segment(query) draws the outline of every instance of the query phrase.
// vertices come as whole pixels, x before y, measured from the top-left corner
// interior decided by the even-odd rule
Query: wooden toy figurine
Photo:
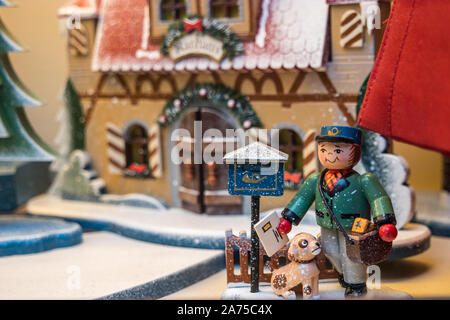
[[[321,172],[312,174],[306,179],[295,196],[283,211],[278,229],[281,234],[286,234],[291,231],[292,224],[298,225],[315,200],[315,206],[317,223],[321,228],[321,245],[324,253],[339,273],[339,282],[345,289],[345,296],[354,297],[366,294],[367,262],[349,257],[348,248],[364,250],[361,256],[366,256],[370,253],[377,254],[382,251],[386,254],[386,250],[377,248],[380,243],[391,242],[397,237],[396,220],[390,198],[375,175],[368,173],[361,175],[352,169],[358,162],[361,156],[361,131],[357,128],[342,126],[324,126],[321,130],[321,135],[317,137],[319,162],[326,168]],[[375,235],[379,241],[371,241],[369,245],[359,246],[359,242],[349,236],[356,218],[372,219],[375,227],[378,231]],[[386,256],[382,256],[377,261],[383,260]]]
[[[290,263],[274,271],[271,280],[271,286],[275,294],[288,298],[290,296],[295,294],[295,289],[300,287],[303,294],[303,299],[309,299],[319,296],[319,276],[320,272],[315,261],[315,257],[321,252],[321,248],[320,244],[315,237],[307,233],[300,233],[291,240],[288,251],[288,256]]]

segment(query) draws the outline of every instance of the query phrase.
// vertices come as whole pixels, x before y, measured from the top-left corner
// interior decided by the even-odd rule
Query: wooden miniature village
[[[203,121],[202,135],[210,128],[218,128],[225,135],[225,129],[280,129],[280,149],[290,154],[286,178],[294,190],[307,174],[319,170],[310,148],[318,129],[328,123],[354,126],[356,122],[355,107],[360,86],[369,74],[379,47],[384,28],[369,30],[366,6],[358,1],[319,1],[314,4],[310,1],[226,1],[217,5],[212,1],[138,1],[125,1],[88,2],[89,6],[80,11],[80,27],[69,31],[70,75],[85,110],[87,150],[95,167],[109,192],[121,194],[132,193],[148,193],[163,199],[170,204],[198,212],[228,214],[242,211],[242,201],[226,194],[226,170],[220,165],[172,165],[169,154],[177,138],[171,134],[180,127],[193,133],[193,120]],[[186,28],[198,28],[205,42],[215,36],[225,44],[223,52],[215,54],[202,47],[197,48]],[[378,4],[381,21],[388,19],[390,3],[382,1]],[[295,193],[287,190],[286,197],[270,199],[270,204],[262,205],[268,209],[284,202]],[[69,17],[79,9],[70,6],[60,9],[60,19]],[[177,37],[187,42],[176,54],[170,47]],[[192,27],[182,21],[188,17],[195,17]],[[167,54],[160,49],[167,47]]]
[[[2,257],[13,259],[17,250],[36,255],[45,255],[47,250],[61,248],[78,250],[73,257],[83,254],[78,247],[90,244],[93,257],[65,268],[70,277],[88,269],[86,279],[95,284],[95,256],[102,256],[107,261],[115,255],[128,255],[132,266],[151,265],[148,277],[136,274],[121,287],[110,284],[77,291],[75,281],[69,294],[56,285],[44,298],[161,299],[300,299],[314,295],[314,299],[344,299],[341,274],[320,249],[320,228],[316,223],[317,210],[313,206],[289,235],[291,246],[301,246],[302,241],[317,242],[317,248],[307,247],[313,275],[313,295],[306,286],[298,294],[271,292],[279,283],[272,280],[277,276],[285,286],[288,264],[298,262],[286,245],[270,256],[254,232],[254,224],[276,212],[278,217],[306,180],[327,169],[318,160],[317,141],[323,126],[335,126],[329,135],[339,135],[341,127],[358,127],[358,116],[375,59],[379,53],[393,6],[389,0],[69,0],[56,13],[65,38],[69,73],[64,93],[65,105],[59,116],[62,126],[57,142],[62,148],[56,152],[40,141],[18,110],[18,123],[12,131],[8,125],[13,111],[0,113],[0,159],[9,179],[20,176],[8,196],[1,196],[9,201],[1,211],[11,211],[20,207],[27,217],[42,225],[32,232],[41,232],[51,244],[40,244],[25,237],[13,248],[0,249],[0,266]],[[357,172],[376,176],[392,202],[399,236],[388,247],[384,263],[395,269],[394,263],[418,257],[430,251],[431,228],[414,220],[418,209],[415,192],[408,182],[410,170],[407,161],[393,153],[392,140],[362,128],[362,157],[354,168]],[[265,152],[282,165],[273,178],[276,192],[259,192],[258,182],[268,183],[271,178],[237,172],[237,156],[257,149],[258,156]],[[412,299],[415,295],[399,287],[392,289],[384,285],[369,287],[368,299]],[[38,100],[17,81],[10,106],[40,105]],[[2,53],[22,51],[8,32],[0,41]],[[243,174],[243,182],[253,185],[251,192],[233,192],[229,185],[236,182],[236,174]],[[30,142],[30,152],[26,147],[9,152],[8,135]],[[127,267],[124,260],[103,275],[109,278],[119,277]],[[21,215],[16,228],[28,228],[28,221]],[[208,284],[218,292],[218,296],[208,296]],[[0,73],[2,84],[14,72]],[[45,269],[46,261],[34,257],[35,263]],[[30,181],[42,181],[32,186],[25,184],[27,173]],[[118,246],[109,253],[93,253],[109,249],[114,244]],[[175,256],[186,257],[179,267]],[[162,274],[164,258],[170,267]],[[62,254],[57,263],[71,260]],[[21,199],[20,188],[30,188]],[[50,177],[40,177],[46,171],[52,172]],[[161,256],[161,264],[150,256]],[[9,6],[8,1],[0,1],[1,6]]]

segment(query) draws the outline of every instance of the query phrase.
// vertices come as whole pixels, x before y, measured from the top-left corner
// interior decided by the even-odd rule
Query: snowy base
[[[344,290],[336,281],[319,281],[319,291],[320,295],[318,297],[314,297],[315,300],[343,300],[347,299],[356,300],[354,299],[363,300],[408,300],[413,298],[408,294],[400,291],[396,291],[382,285],[380,289],[369,289],[367,294],[363,297],[351,298],[345,298],[344,294]],[[223,293],[222,298],[224,300],[285,300],[284,298],[274,294],[269,284],[265,283],[260,283],[260,291],[256,293],[251,293],[250,288],[248,284],[229,284],[229,288]],[[293,295],[288,298],[290,300],[302,300],[302,297],[297,297]]]
[[[26,300],[30,299],[35,300],[97,299],[101,297],[111,299],[155,299],[179,290],[215,273],[219,270],[223,270],[225,263],[224,255],[222,251],[185,248],[158,245],[126,238],[109,232],[89,232],[83,234],[83,242],[75,246],[28,255],[0,257],[0,300]],[[219,296],[223,289],[219,289]]]
[[[13,215],[0,216],[0,257],[23,254],[28,254],[40,252],[58,248],[67,247],[79,244],[82,240],[82,232],[81,227],[77,224],[55,219],[31,218],[32,217]]]
[[[171,208],[167,210],[157,210],[144,208],[78,201],[66,200],[46,195],[33,198],[28,204],[27,212],[34,215],[55,217],[67,219],[79,223],[83,228],[113,232],[139,240],[168,245],[207,249],[225,249],[225,229],[232,229],[235,234],[246,229],[249,236],[250,222],[250,217],[245,215],[234,215],[212,216],[197,214],[178,208]],[[431,233],[427,227],[419,224],[407,224],[399,233],[398,237],[393,243],[393,248],[389,260],[417,255],[429,248]],[[320,234],[320,228],[315,224],[315,212],[310,210],[299,225],[293,228],[292,235],[302,232],[313,234]]]
[[[225,257],[223,253],[216,253],[213,257],[181,269],[178,271],[173,273],[134,287],[129,289],[124,290],[99,298],[103,300],[132,299],[158,299],[176,292],[211,276],[225,268]]]

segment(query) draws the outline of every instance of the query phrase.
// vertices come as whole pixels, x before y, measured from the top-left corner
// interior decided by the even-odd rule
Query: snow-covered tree
[[[66,199],[89,201],[98,201],[100,197],[105,191],[105,184],[103,179],[99,178],[97,173],[92,166],[90,156],[85,150],[85,135],[84,116],[82,106],[79,98],[70,79],[68,79],[64,92],[64,105],[59,114],[58,119],[61,124],[60,129],[55,141],[59,148],[59,157],[52,163],[52,170],[57,172],[56,176],[49,191],[51,195],[62,197]]]
[[[61,125],[58,133],[55,139],[55,143],[58,145],[59,156],[52,164],[52,170],[57,171],[64,165],[71,153],[75,150],[84,150],[85,148],[84,116],[82,106],[78,95],[70,79],[67,79],[63,97],[64,105],[61,109],[58,115],[58,121]]]
[[[27,118],[23,107],[31,107],[40,106],[41,102],[22,84],[15,72],[10,62],[8,55],[11,52],[22,52],[24,49],[15,38],[8,30],[0,19],[0,162],[7,162],[34,161],[51,161],[54,157],[53,151],[40,139],[31,126]],[[10,2],[6,0],[0,0],[0,7],[7,7],[11,6]]]
[[[96,176],[96,172],[90,169],[91,165],[89,155],[86,151],[76,150],[71,154],[69,159],[60,170],[58,180],[60,179],[59,191],[62,197],[67,199],[87,201],[98,201],[105,188],[104,181]]]

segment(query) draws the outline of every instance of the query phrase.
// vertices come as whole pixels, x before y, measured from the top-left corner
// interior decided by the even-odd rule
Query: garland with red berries
[[[173,23],[169,26],[167,35],[163,36],[163,43],[161,46],[160,50],[163,55],[169,55],[169,49],[175,42],[188,34],[195,32],[210,36],[217,39],[223,43],[223,48],[225,52],[225,58],[231,60],[240,55],[244,54],[245,50],[243,44],[235,32],[233,32],[228,25],[221,23],[216,20],[210,19],[197,15],[193,15],[184,20],[179,20]]]
[[[262,127],[262,124],[249,102],[248,97],[243,96],[240,92],[220,84],[212,84],[208,83],[204,84],[199,83],[189,87],[174,95],[166,104],[161,115],[159,116],[158,121],[161,127],[165,127],[173,123],[179,116],[184,109],[202,102],[206,101],[216,108],[227,108],[231,113],[239,122],[244,129],[249,129],[253,127]]]

